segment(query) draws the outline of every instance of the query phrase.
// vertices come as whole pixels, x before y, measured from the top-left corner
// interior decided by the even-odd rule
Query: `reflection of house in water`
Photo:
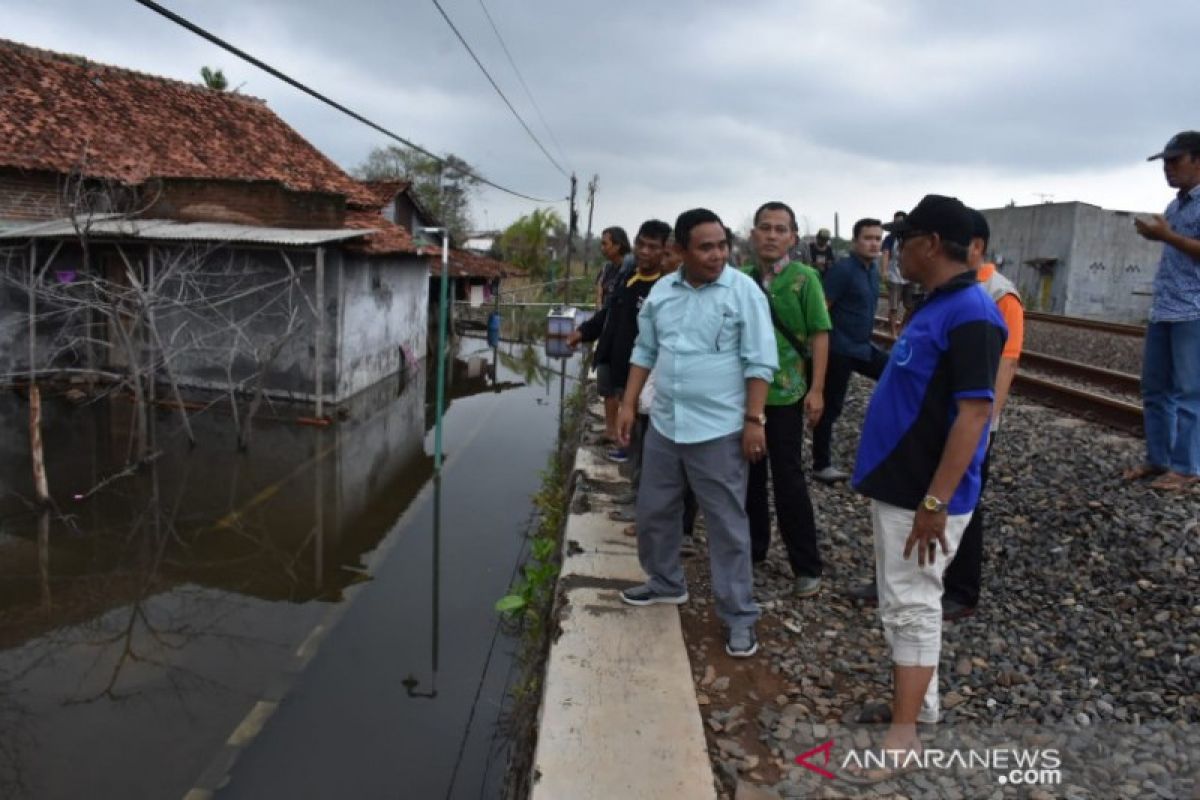
[[[983,210],[991,229],[990,256],[1002,260],[1001,271],[1019,287],[1027,309],[1119,321],[1142,322],[1146,320],[1162,245],[1142,239],[1134,230],[1132,212],[1107,210],[1082,202],[1066,202]]]
[[[2,501],[6,532],[0,536],[0,648],[46,629],[79,622],[134,601],[140,592],[153,595],[188,583],[270,600],[334,599],[361,574],[365,557],[388,533],[432,474],[432,459],[424,453],[424,373],[409,372],[406,385],[394,377],[355,397],[350,418],[323,431],[287,424],[261,424],[252,450],[238,454],[230,417],[212,411],[192,418],[204,443],[202,451],[190,451],[174,429],[176,418],[163,414],[156,433],[163,454],[147,472],[123,480],[67,510],[74,516],[72,527],[56,521],[44,553],[38,553],[37,523],[11,494]],[[51,479],[64,495],[88,489],[123,463],[130,416],[126,404],[114,402],[79,408],[47,404],[54,423],[47,426],[46,455]],[[27,454],[7,436],[0,439],[0,480],[18,494],[31,493]],[[13,394],[0,396],[0,417],[15,426],[23,413]],[[48,596],[53,614],[41,615],[42,598]],[[33,631],[22,623],[40,619]]]

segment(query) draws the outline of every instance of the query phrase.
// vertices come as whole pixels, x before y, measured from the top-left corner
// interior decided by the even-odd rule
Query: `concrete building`
[[[1019,287],[1027,309],[1122,322],[1146,322],[1153,284],[1162,246],[1137,236],[1132,222],[1137,212],[1107,210],[1078,201],[982,210],[991,228],[990,254],[1005,275]]]
[[[209,389],[264,392],[289,399],[340,403],[426,354],[429,253],[395,218],[418,210],[349,177],[257,99],[153,76],[0,40],[0,68],[8,87],[0,95],[0,296],[0,374],[11,380],[29,374],[68,370],[119,379],[135,364],[148,364],[156,380]]]

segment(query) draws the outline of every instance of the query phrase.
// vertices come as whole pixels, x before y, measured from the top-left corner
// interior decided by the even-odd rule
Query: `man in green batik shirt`
[[[757,210],[751,235],[752,257],[743,270],[768,293],[780,365],[768,392],[765,414],[768,458],[750,465],[746,505],[750,524],[752,561],[757,564],[766,559],[770,542],[770,521],[767,486],[768,463],[773,482],[777,520],[795,579],[795,594],[800,597],[810,597],[819,591],[823,566],[818,547],[813,508],[803,473],[802,456],[805,423],[815,427],[823,411],[824,382],[828,352],[828,332],[832,327],[819,274],[812,268],[787,256],[797,237],[796,218],[791,208],[780,202],[768,202]],[[806,359],[812,353],[811,387],[806,379]]]

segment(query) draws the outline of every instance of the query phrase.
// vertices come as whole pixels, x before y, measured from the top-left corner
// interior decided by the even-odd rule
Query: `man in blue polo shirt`
[[[943,570],[955,551],[977,501],[996,376],[1007,330],[995,303],[978,284],[966,261],[973,225],[967,208],[955,198],[929,194],[903,219],[885,226],[900,239],[904,277],[921,285],[929,294],[899,338],[867,408],[852,485],[871,500],[880,617],[895,667],[891,726],[884,741],[887,749],[919,749],[915,722],[935,722],[939,715],[936,671],[941,645]]]

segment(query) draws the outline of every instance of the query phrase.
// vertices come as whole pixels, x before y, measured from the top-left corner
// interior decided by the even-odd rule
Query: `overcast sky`
[[[484,0],[551,129],[547,132],[504,55],[479,0],[442,0],[444,7],[506,94],[556,159],[579,174],[581,193],[591,175],[599,174],[595,229],[616,223],[633,229],[648,216],[668,219],[697,204],[710,207],[738,229],[763,200],[784,199],[800,213],[802,228],[832,227],[838,211],[844,234],[855,219],[910,207],[926,192],[953,194],[978,207],[1078,199],[1110,208],[1157,212],[1171,198],[1158,165],[1145,162],[1176,131],[1200,127],[1200,85],[1188,65],[1200,12],[1194,0],[1160,0],[1152,5],[1118,1],[841,0],[633,1]],[[426,148],[460,155],[493,180],[527,194],[563,199],[568,184],[520,127],[428,0],[165,0],[165,6]],[[222,68],[233,86],[266,100],[281,117],[347,170],[384,138],[129,0],[0,0],[1,37],[188,81],[205,65]],[[537,206],[489,191],[479,193],[473,208],[477,227],[500,227]]]

